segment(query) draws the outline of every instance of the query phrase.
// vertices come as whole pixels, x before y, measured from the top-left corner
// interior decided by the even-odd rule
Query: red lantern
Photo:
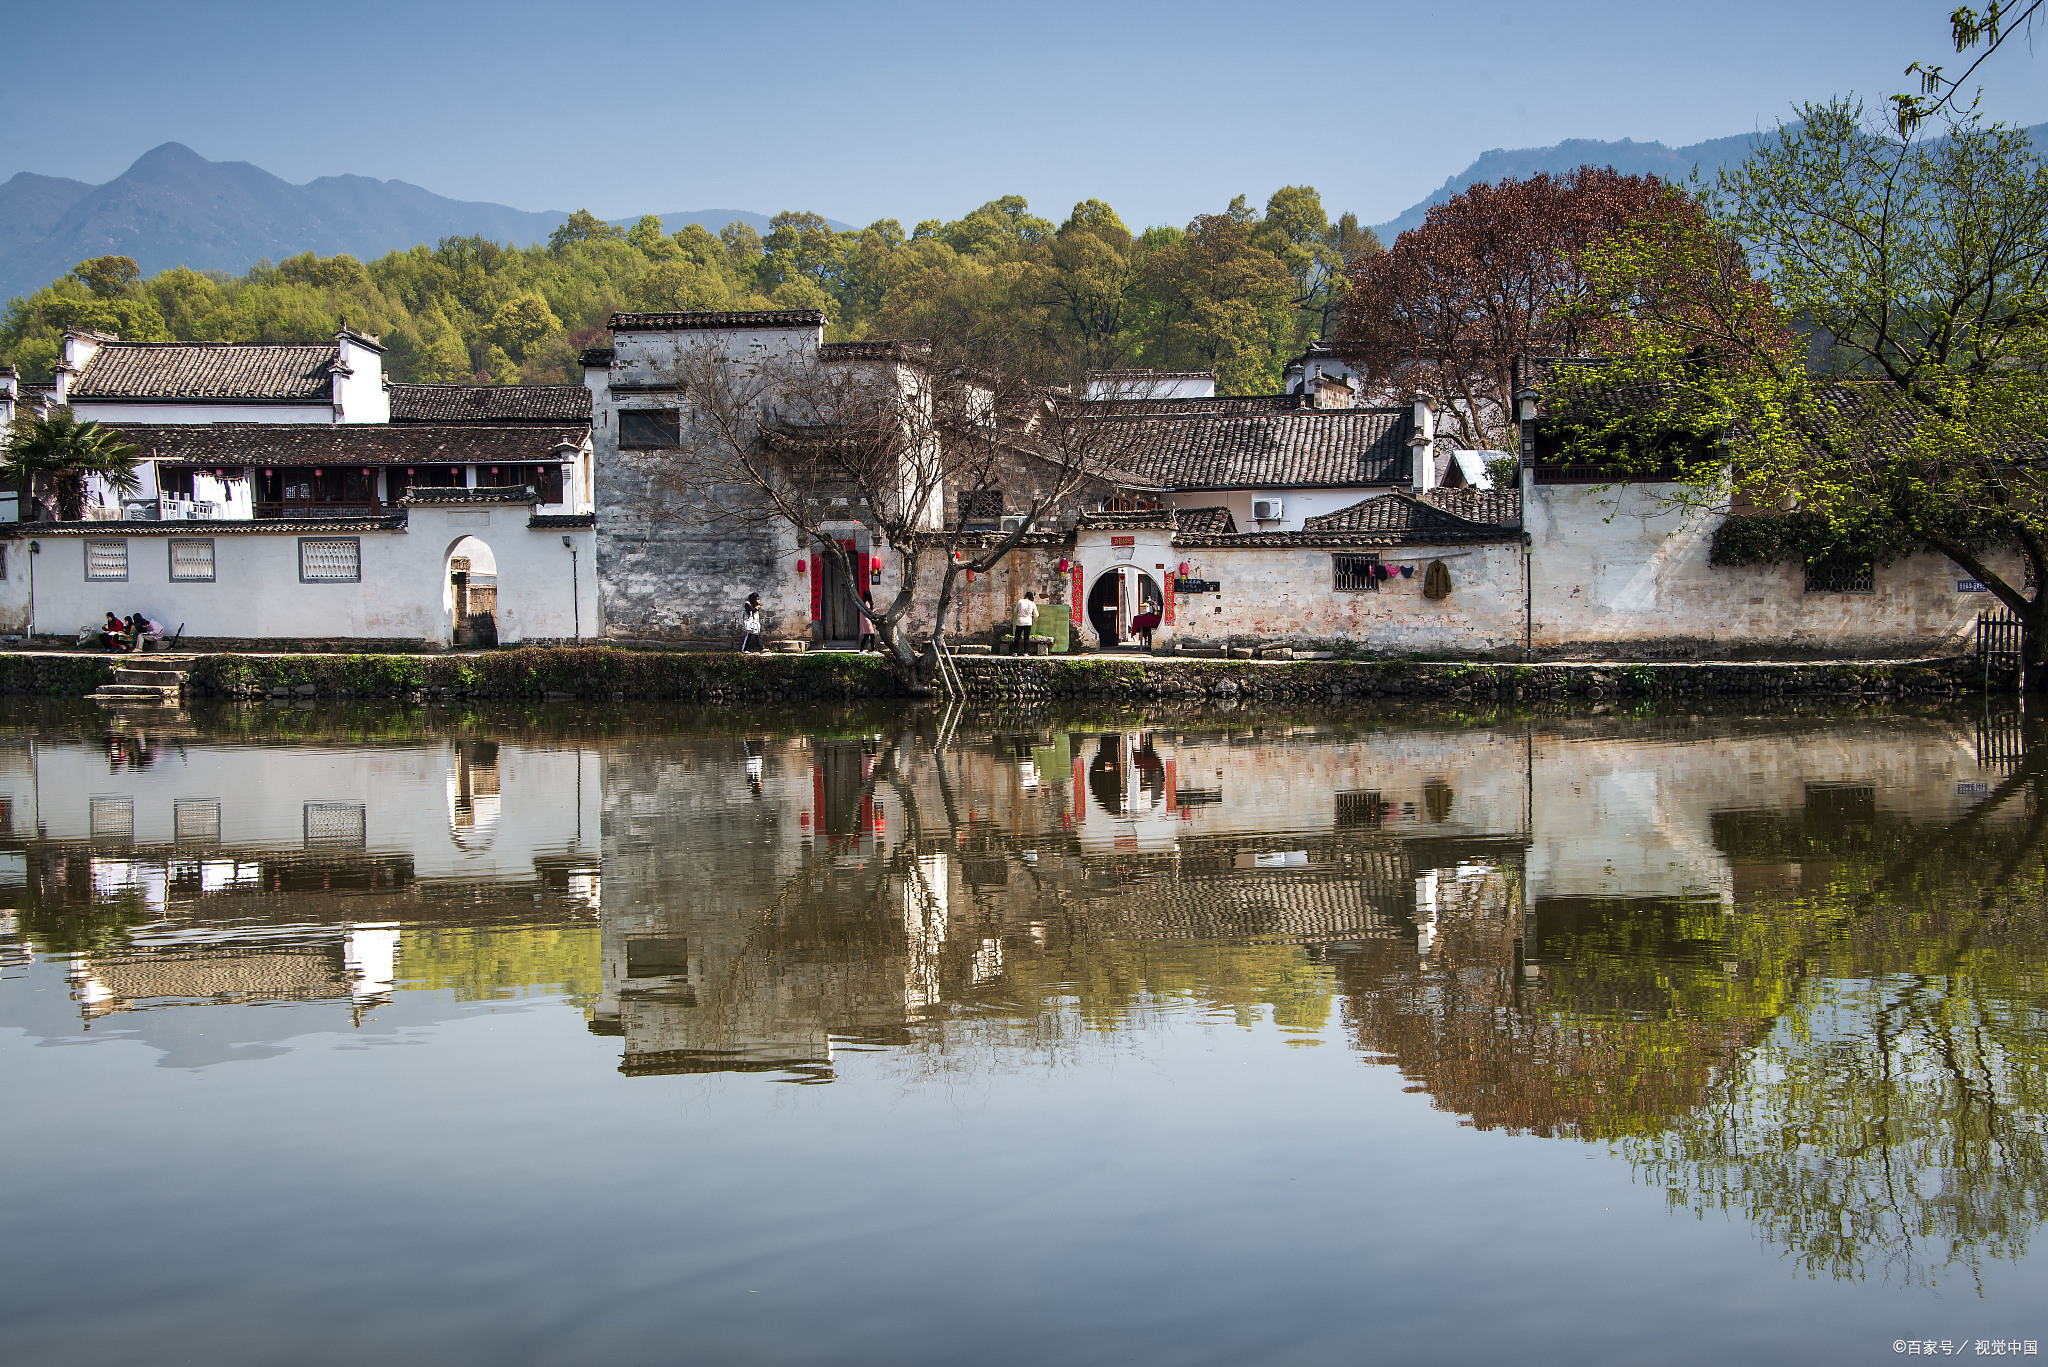
[[[799,560],[797,564],[797,572],[800,577],[804,577],[806,573],[806,566],[804,561]]]
[[[322,470],[320,468],[315,468],[312,472],[314,475],[318,476],[322,474]]]
[[[1058,572],[1063,574],[1068,572],[1070,568],[1070,563],[1067,559],[1063,558],[1058,561],[1057,566]]]
[[[1177,568],[1177,575],[1182,578],[1189,577],[1190,569],[1188,562],[1180,562]]]

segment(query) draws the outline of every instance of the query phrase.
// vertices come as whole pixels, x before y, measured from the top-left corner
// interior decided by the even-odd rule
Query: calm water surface
[[[1928,1340],[1970,1357],[2048,1340],[2048,865],[2048,738],[2002,713],[1468,717],[1201,714],[950,721],[935,714],[707,715],[647,709],[474,712],[241,709],[142,720],[79,707],[0,711],[1,1343],[19,1363],[1670,1363],[1883,1361]]]

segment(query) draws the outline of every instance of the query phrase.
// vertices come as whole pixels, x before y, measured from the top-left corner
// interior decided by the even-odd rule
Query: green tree
[[[1093,198],[1079,203],[1051,241],[1046,260],[1037,273],[1037,290],[1071,349],[1079,373],[1117,368],[1126,362],[1136,341],[1129,328],[1141,264],[1132,235],[1108,204]]]
[[[126,293],[140,281],[140,269],[131,257],[108,255],[81,262],[71,272],[72,277],[84,284],[96,295],[102,298],[112,298]]]
[[[586,210],[580,209],[575,211],[549,235],[548,248],[556,253],[575,243],[608,241],[623,239],[626,235],[623,230],[598,218]]]
[[[514,359],[523,358],[530,347],[544,338],[560,330],[561,324],[541,294],[529,290],[517,294],[498,307],[492,316],[490,330],[492,340]]]
[[[22,509],[28,508],[40,483],[55,500],[60,521],[75,521],[82,517],[87,478],[94,477],[121,493],[135,493],[140,483],[133,469],[143,453],[113,430],[95,422],[80,422],[69,408],[57,408],[44,418],[24,412],[13,421],[0,467],[0,475],[14,483]]]
[[[1153,251],[1146,263],[1146,286],[1157,311],[1153,323],[1157,353],[1146,357],[1157,365],[1204,367],[1216,370],[1219,386],[1228,393],[1269,393],[1278,387],[1278,354],[1292,334],[1292,282],[1280,260],[1255,244],[1246,223],[1232,214],[1200,216],[1190,224],[1183,238]]]
[[[831,291],[839,282],[844,252],[837,232],[816,213],[790,211],[777,214],[771,220],[771,231],[762,243],[764,258],[757,274],[762,288],[771,294],[792,281],[808,281],[829,299]]]
[[[1814,105],[1721,179],[1708,225],[1656,214],[1586,257],[1613,359],[1561,400],[1566,420],[1582,420],[1580,448],[1612,447],[1650,426],[1727,442],[1734,484],[1766,506],[1788,497],[1827,523],[1844,546],[1936,550],[1962,566],[2024,620],[2030,661],[2048,655],[2048,473],[2036,456],[2048,438],[2048,173],[2023,130],[1968,120],[1938,138],[1901,138],[1869,124],[1854,101]],[[1624,416],[1596,397],[1618,383],[1658,397]],[[1719,460],[1697,472],[1690,497],[1709,502],[1724,496]],[[2004,572],[1988,551],[2016,546],[2028,573]],[[1764,264],[1766,289],[1751,284],[1749,262]]]

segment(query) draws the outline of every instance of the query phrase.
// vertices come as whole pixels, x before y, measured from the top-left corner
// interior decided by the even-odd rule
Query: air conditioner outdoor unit
[[[1272,499],[1254,499],[1253,504],[1253,520],[1258,521],[1284,520],[1283,501],[1277,498]]]
[[[1021,516],[1006,516],[1001,519],[1000,529],[1005,534],[1023,529],[1025,519]]]

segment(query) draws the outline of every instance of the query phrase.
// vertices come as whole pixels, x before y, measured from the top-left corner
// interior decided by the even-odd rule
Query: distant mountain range
[[[1685,182],[1696,168],[1709,183],[1722,166],[1742,160],[1766,133],[1752,133],[1714,139],[1674,149],[1655,141],[1571,139],[1549,147],[1487,150],[1460,173],[1448,178],[1437,191],[1373,230],[1387,246],[1402,232],[1421,225],[1428,210],[1475,184],[1491,184],[1505,178],[1524,179],[1543,172],[1558,176],[1586,165],[1609,167],[1623,174],[1654,174],[1667,181]],[[2048,145],[2048,122],[2027,129],[2037,146]]]
[[[145,153],[118,178],[101,186],[23,171],[0,184],[0,299],[30,293],[88,258],[113,253],[133,257],[146,275],[177,265],[239,274],[261,258],[275,261],[310,250],[325,255],[348,253],[364,260],[449,236],[477,235],[522,245],[544,240],[567,216],[565,211],[526,212],[498,204],[450,200],[402,181],[348,175],[322,177],[297,186],[246,162],[212,162],[173,141]],[[1421,223],[1428,209],[1473,185],[1546,172],[1558,175],[1588,164],[1683,182],[1696,166],[1705,178],[1747,154],[1762,134],[1743,134],[1672,148],[1658,142],[1571,139],[1549,147],[1488,150],[1426,198],[1374,229],[1385,243]],[[770,216],[751,210],[709,209],[659,214],[670,232],[692,221],[715,230],[738,220],[766,233]],[[2038,144],[2048,145],[2048,123],[2029,129]]]
[[[90,257],[112,254],[132,256],[146,275],[177,265],[239,273],[260,259],[278,260],[310,250],[325,255],[348,253],[364,260],[449,236],[479,235],[521,245],[544,240],[567,216],[566,211],[527,212],[497,204],[451,200],[402,181],[333,175],[295,186],[247,162],[212,162],[174,141],[147,152],[120,176],[101,186],[23,171],[0,184],[0,299],[30,293]],[[711,209],[660,215],[670,232],[692,221],[716,230],[737,219],[767,232],[769,215],[751,211]]]

